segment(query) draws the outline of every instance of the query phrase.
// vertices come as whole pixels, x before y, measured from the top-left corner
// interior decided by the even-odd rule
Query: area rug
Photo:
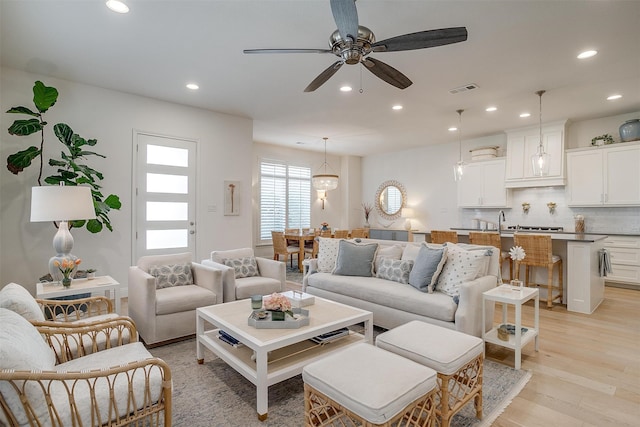
[[[263,422],[258,421],[256,411],[256,391],[255,386],[207,350],[205,350],[205,363],[201,365],[197,364],[195,338],[184,341],[151,349],[152,354],[166,361],[171,367],[173,379],[173,425],[193,427],[264,427],[268,426],[293,427],[302,426],[304,410],[303,395],[303,382],[300,375],[269,387],[269,404],[268,419]],[[489,426],[523,388],[531,376],[530,372],[522,370],[518,371],[492,361],[485,361],[483,392],[484,420],[476,420],[472,402],[453,418],[451,425],[457,427],[467,426],[480,427]]]
[[[287,265],[286,276],[286,281],[289,282],[294,282],[298,284],[302,284],[303,272],[299,271],[297,267],[292,268],[288,266]]]

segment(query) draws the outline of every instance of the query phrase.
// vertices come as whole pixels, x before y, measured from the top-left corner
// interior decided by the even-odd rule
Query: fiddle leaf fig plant
[[[81,227],[85,226],[88,231],[95,233],[102,231],[105,226],[109,231],[113,231],[109,215],[111,209],[120,210],[121,204],[118,196],[111,194],[106,197],[102,194],[100,182],[104,177],[102,173],[83,163],[88,156],[107,157],[96,152],[86,149],[97,144],[97,139],[85,139],[74,133],[70,126],[64,123],[58,123],[53,126],[53,131],[63,147],[59,158],[48,158],[48,165],[57,169],[56,173],[44,178],[45,183],[51,185],[90,185],[96,214],[96,218],[89,220],[70,221],[70,227]],[[19,136],[27,136],[40,132],[40,146],[31,146],[7,157],[7,169],[17,175],[39,158],[39,172],[37,180],[38,185],[42,185],[43,166],[44,162],[43,154],[46,123],[42,115],[57,102],[58,92],[55,88],[45,86],[42,82],[36,81],[33,88],[33,102],[36,108],[35,112],[29,108],[22,106],[10,108],[7,112],[13,114],[23,114],[33,117],[28,119],[16,120],[8,129],[9,134]]]

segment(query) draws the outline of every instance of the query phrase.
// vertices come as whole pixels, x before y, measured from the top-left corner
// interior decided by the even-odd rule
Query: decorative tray
[[[294,313],[295,318],[285,313],[285,320],[281,321],[276,321],[272,320],[271,315],[272,315],[271,311],[265,310],[254,310],[248,318],[248,325],[256,328],[257,329],[296,329],[309,324],[309,311],[305,309],[293,307],[291,311]]]

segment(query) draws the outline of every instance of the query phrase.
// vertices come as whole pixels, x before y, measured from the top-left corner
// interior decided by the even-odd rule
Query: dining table
[[[298,232],[286,232],[284,235],[285,239],[288,241],[294,240],[298,242],[299,249],[298,258],[298,267],[299,271],[303,272],[303,261],[305,257],[305,242],[313,242],[315,237],[315,233],[305,233],[300,231]]]

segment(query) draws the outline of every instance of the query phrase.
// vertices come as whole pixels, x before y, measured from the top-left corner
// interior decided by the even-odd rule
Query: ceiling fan
[[[355,0],[330,0],[331,9],[338,29],[331,34],[329,41],[330,49],[249,49],[242,51],[246,54],[275,53],[332,53],[340,58],[321,73],[305,88],[304,92],[311,92],[316,90],[338,71],[345,63],[351,65],[361,63],[372,73],[379,78],[392,85],[401,89],[405,89],[411,85],[412,81],[398,70],[383,62],[368,56],[372,52],[387,52],[422,49],[456,43],[467,40],[467,31],[465,27],[457,27],[422,31],[398,36],[376,42],[374,33],[366,27],[359,25]]]

